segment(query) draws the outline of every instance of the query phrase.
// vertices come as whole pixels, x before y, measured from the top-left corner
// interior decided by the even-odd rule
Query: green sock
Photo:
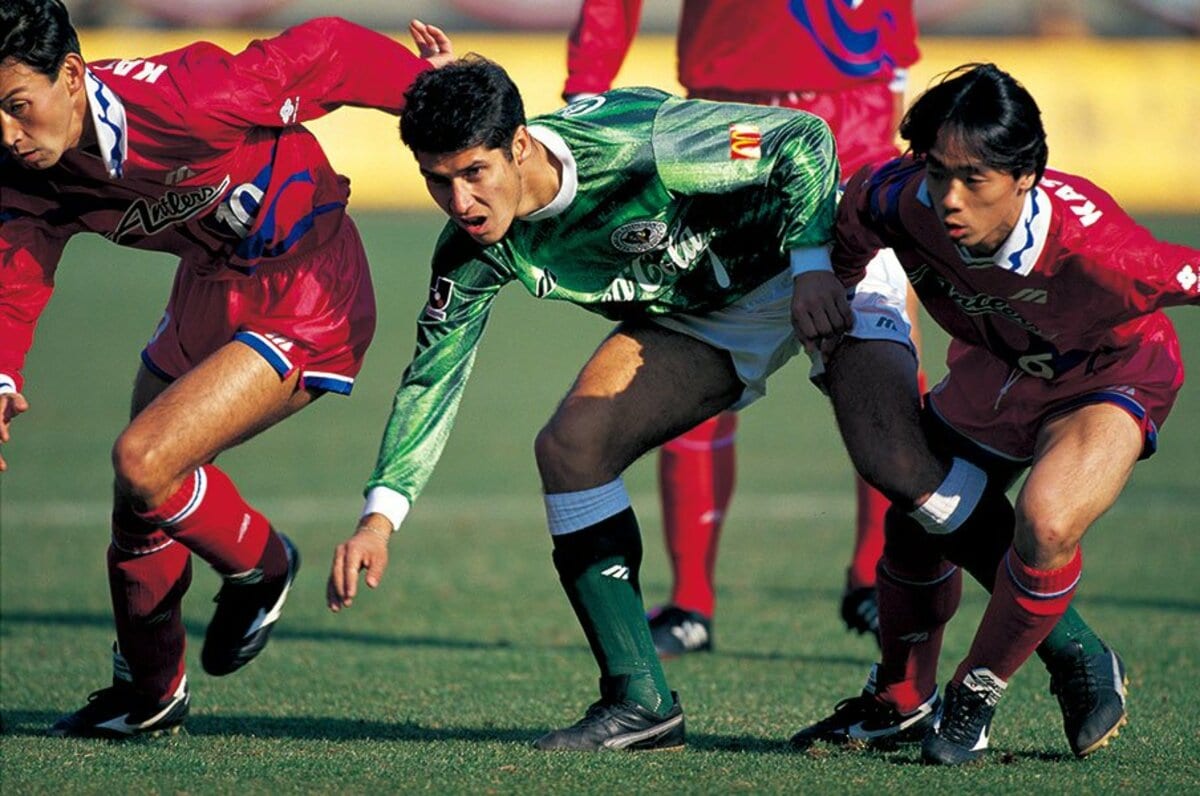
[[[642,554],[640,534],[632,509],[627,509],[594,525],[573,533],[554,536],[554,562],[564,589],[588,640],[604,681],[622,685],[623,694],[605,694],[606,697],[628,699],[655,713],[665,714],[672,708],[673,699],[651,638],[638,583],[638,575]]]
[[[1070,606],[1067,611],[1057,623],[1046,638],[1037,649],[1038,656],[1045,664],[1049,665],[1071,651],[1069,645],[1074,641],[1079,641],[1085,655],[1090,656],[1103,653],[1104,649],[1103,643],[1074,607]]]

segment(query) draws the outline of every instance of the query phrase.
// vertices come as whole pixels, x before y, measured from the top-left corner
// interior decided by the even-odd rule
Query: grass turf
[[[395,792],[914,792],[956,787],[978,792],[1196,792],[1200,667],[1196,466],[1200,440],[1200,389],[1187,384],[1162,435],[1160,454],[1140,465],[1120,502],[1088,533],[1086,573],[1076,605],[1125,658],[1131,677],[1130,723],[1113,746],[1080,763],[1069,755],[1045,674],[1035,659],[1017,675],[1000,707],[987,763],[967,771],[922,768],[914,748],[891,753],[788,752],[786,737],[859,689],[875,653],[872,643],[845,633],[835,613],[853,528],[850,471],[826,406],[794,365],[773,380],[770,395],[742,417],[738,489],[722,543],[715,654],[668,663],[668,676],[683,698],[689,722],[689,750],[675,754],[547,755],[528,746],[545,729],[574,721],[595,695],[596,670],[551,566],[531,449],[532,437],[608,325],[574,308],[534,301],[515,287],[501,295],[444,461],[391,549],[392,565],[383,585],[338,617],[323,608],[324,583],[331,548],[351,531],[396,381],[412,350],[412,321],[427,296],[426,257],[439,220],[418,214],[359,216],[374,268],[381,315],[378,336],[352,399],[329,398],[221,459],[245,495],[301,546],[306,560],[284,618],[261,660],[229,679],[204,676],[195,658],[218,580],[201,566],[186,602],[194,710],[182,735],[123,743],[50,739],[44,728],[107,682],[111,626],[104,566],[111,441],[123,424],[138,351],[155,324],[170,285],[171,261],[86,239],[71,243],[27,368],[30,412],[16,421],[0,489],[0,790],[6,793]],[[668,588],[650,457],[626,477],[642,520],[647,557],[641,577],[648,602],[663,598]],[[942,677],[964,653],[984,603],[982,590],[968,584],[962,609],[947,632]],[[1187,363],[1200,364],[1200,315],[1175,309]],[[1194,218],[1147,219],[1165,237],[1200,245],[1200,226]],[[925,324],[930,375],[940,376],[944,337]]]

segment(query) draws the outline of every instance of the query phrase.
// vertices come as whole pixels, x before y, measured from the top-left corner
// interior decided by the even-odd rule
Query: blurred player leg
[[[673,586],[669,603],[651,612],[650,623],[656,649],[661,657],[672,657],[685,653],[712,650],[712,621],[715,610],[715,568],[720,536],[733,492],[736,472],[735,443],[737,416],[736,412],[722,412],[662,446],[659,455],[659,479],[666,549],[672,566]]]

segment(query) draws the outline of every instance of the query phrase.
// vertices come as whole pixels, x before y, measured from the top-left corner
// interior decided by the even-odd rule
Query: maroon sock
[[[879,565],[876,584],[879,606],[881,661],[877,673],[877,694],[904,714],[912,712],[933,694],[937,686],[937,667],[945,625],[956,611],[961,595],[962,580],[960,568],[944,561],[922,572],[898,571],[885,554]]]
[[[135,689],[163,701],[177,689],[184,675],[185,632],[181,614],[181,601],[191,582],[191,558],[188,550],[161,531],[148,527],[136,528],[149,533],[132,533],[118,527],[118,523],[130,528],[144,524],[126,514],[119,520],[114,516],[112,541],[108,549],[107,562],[111,595],[119,650],[129,665]]]
[[[969,671],[978,667],[985,667],[1002,680],[1008,680],[1041,643],[1068,608],[1082,571],[1082,556],[1079,547],[1068,564],[1056,570],[1037,570],[1025,564],[1011,547],[997,569],[994,589],[968,654],[956,671],[953,681],[960,683]]]

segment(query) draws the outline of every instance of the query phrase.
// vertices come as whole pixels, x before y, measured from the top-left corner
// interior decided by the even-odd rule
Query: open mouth
[[[483,216],[470,216],[472,217],[457,218],[456,223],[465,231],[472,235],[480,235],[486,227],[487,218]]]

